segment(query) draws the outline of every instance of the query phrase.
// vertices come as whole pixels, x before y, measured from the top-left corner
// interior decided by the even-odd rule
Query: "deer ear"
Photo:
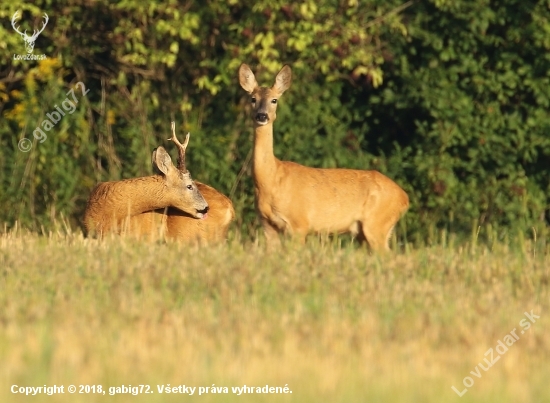
[[[286,65],[279,71],[276,77],[275,82],[273,89],[278,92],[279,95],[281,95],[290,87],[292,79],[292,75],[290,66]]]
[[[254,75],[249,66],[243,63],[239,69],[239,81],[241,86],[245,91],[249,93],[249,94],[253,92],[256,87],[258,87],[258,84],[256,80]]]
[[[157,155],[156,157],[157,149],[158,148],[155,148],[152,153],[151,158],[151,164],[153,169],[153,173],[156,174],[161,174],[161,172],[158,167],[156,161]]]
[[[170,156],[167,152],[163,147],[159,147],[153,152],[152,157],[153,168],[159,171],[165,175],[167,175],[174,167]]]

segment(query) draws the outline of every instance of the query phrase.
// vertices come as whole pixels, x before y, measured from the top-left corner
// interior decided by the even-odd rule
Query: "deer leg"
[[[386,252],[390,251],[388,243],[391,232],[393,225],[389,229],[383,228],[378,227],[364,223],[363,222],[362,228],[362,232],[368,244],[371,251],[377,253],[382,252]]]
[[[280,246],[281,242],[279,237],[279,233],[276,227],[271,224],[267,219],[262,219],[262,225],[264,230],[264,234],[266,239],[267,248],[270,250],[276,247]]]
[[[288,231],[288,232],[291,237],[292,241],[297,243],[300,245],[304,245],[306,241],[307,235],[308,233],[307,228],[293,228],[293,229]]]

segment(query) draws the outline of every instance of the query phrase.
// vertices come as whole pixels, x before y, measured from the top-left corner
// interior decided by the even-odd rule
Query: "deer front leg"
[[[278,229],[274,226],[266,219],[262,218],[262,225],[264,230],[264,234],[266,239],[266,245],[268,250],[273,250],[281,245]]]
[[[308,234],[308,230],[307,226],[301,226],[296,228],[292,228],[287,231],[290,236],[291,240],[299,245],[305,245],[307,236]]]

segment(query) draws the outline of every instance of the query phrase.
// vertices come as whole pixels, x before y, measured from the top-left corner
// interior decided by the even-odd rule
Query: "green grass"
[[[231,241],[228,245],[209,248],[193,248],[175,244],[151,244],[116,238],[101,243],[72,233],[39,235],[14,231],[0,236],[0,402],[51,402],[311,402],[550,402],[550,308],[549,292],[550,260],[548,247],[492,245],[490,250],[480,244],[451,247],[435,246],[382,257],[369,256],[361,249],[313,240],[304,247],[290,245],[284,250],[269,254],[255,243]],[[101,384],[107,395],[82,394],[29,397],[9,392],[12,384],[23,386]],[[470,374],[491,348],[515,327],[520,338],[480,379]],[[207,387],[228,387],[229,394],[164,395],[157,393],[157,385]],[[288,386],[293,394],[233,395],[231,386]],[[155,394],[108,396],[109,387],[149,384]],[[541,317],[522,335],[519,323],[530,310]],[[476,382],[461,399],[451,388],[465,389],[461,382],[468,375]]]

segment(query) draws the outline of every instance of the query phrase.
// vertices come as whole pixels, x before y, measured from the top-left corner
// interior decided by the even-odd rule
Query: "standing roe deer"
[[[170,156],[163,147],[158,147],[153,153],[152,158],[153,164],[160,173],[155,175],[124,180],[99,183],[91,192],[86,209],[84,220],[88,234],[97,234],[101,237],[108,231],[120,232],[127,229],[132,216],[148,211],[171,206],[187,213],[196,219],[206,219],[209,206],[185,167],[184,155],[189,139],[188,134],[183,146],[181,145],[180,155],[184,156],[177,169],[173,164]]]
[[[170,240],[191,243],[198,243],[205,244],[224,241],[227,237],[228,227],[235,217],[235,212],[230,199],[212,187],[196,181],[196,186],[209,205],[208,219],[202,220],[195,219],[187,213],[172,207],[142,213],[131,218],[129,224],[135,234],[155,239],[164,237]],[[178,165],[180,169],[185,166],[185,149],[176,136],[174,123],[172,125],[172,135],[170,139],[178,146]]]
[[[241,87],[251,96],[252,116],[254,127],[253,174],[255,188],[256,204],[269,246],[279,241],[278,233],[290,234],[304,243],[308,233],[343,233],[347,232],[364,237],[373,251],[389,250],[388,241],[395,224],[409,207],[409,196],[393,181],[379,172],[372,170],[334,169],[323,169],[307,167],[293,162],[277,160],[273,152],[273,124],[276,118],[277,100],[291,85],[291,69],[286,64],[276,76],[275,83],[271,88],[259,86],[252,71],[245,63],[239,67],[239,79]]]

